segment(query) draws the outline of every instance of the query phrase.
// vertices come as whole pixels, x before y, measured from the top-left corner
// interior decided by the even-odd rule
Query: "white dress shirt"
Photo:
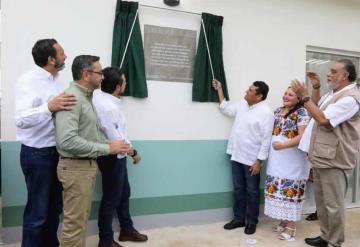
[[[16,135],[17,140],[27,146],[38,148],[49,147],[55,146],[55,133],[52,115],[48,108],[48,102],[61,93],[66,88],[58,74],[55,78],[47,71],[40,67],[35,67],[20,78],[15,86],[15,91],[16,95],[15,102],[15,124],[17,128]]]
[[[112,140],[124,140],[131,145],[131,143],[127,136],[127,129],[126,120],[124,115],[122,111],[122,103],[120,98],[114,96],[108,93],[103,92],[99,88],[93,92],[93,104],[95,108],[98,118],[101,131],[103,132],[107,139]],[[126,157],[126,155],[119,154],[116,156],[120,159]]]
[[[326,119],[328,119],[332,127],[334,128],[340,124],[348,120],[356,114],[359,110],[359,105],[355,99],[351,96],[347,96],[340,99],[336,102],[330,105],[323,111]],[[314,124],[316,121],[312,118],[307,126],[303,135],[300,141],[298,148],[303,151],[308,153],[310,145],[311,137]],[[354,83],[345,87],[339,91],[335,93],[332,91],[326,94],[319,100],[320,108],[332,99],[336,95],[343,91],[354,88],[356,86]]]
[[[274,116],[273,112],[265,102],[263,101],[251,106],[248,105],[247,101],[243,99],[239,102],[233,103],[227,102],[225,99],[220,105],[220,111],[227,115],[235,118],[231,133],[228,142],[227,150],[226,152],[231,155],[231,160],[250,166],[258,159],[263,160],[267,159],[272,136],[272,132],[274,123]]]

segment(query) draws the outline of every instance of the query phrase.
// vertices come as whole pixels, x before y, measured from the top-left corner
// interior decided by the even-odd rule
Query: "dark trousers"
[[[59,222],[59,217],[62,211],[62,188],[56,173],[59,156],[55,147],[39,148],[35,148],[22,145],[20,155],[20,161],[26,184],[27,187],[28,197],[23,217],[23,224],[22,247],[57,247],[59,244],[57,233]]]
[[[233,205],[234,218],[236,222],[245,222],[248,224],[258,224],[259,211],[260,195],[259,190],[260,174],[251,177],[251,173],[249,170],[250,166],[246,165],[233,161],[232,162],[232,173],[234,192],[234,207]]]
[[[108,156],[102,156],[97,159],[99,169],[102,175],[102,197],[100,206],[98,219],[99,235],[100,240],[105,243],[111,243],[113,240],[113,234],[112,223],[113,215],[116,210],[122,231],[130,231],[134,229],[129,210],[130,187],[128,179],[126,163],[126,157],[121,159],[117,159],[116,155],[110,155]]]

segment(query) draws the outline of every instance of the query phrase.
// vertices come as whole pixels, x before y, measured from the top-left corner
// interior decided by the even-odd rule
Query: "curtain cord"
[[[170,11],[179,12],[189,14],[196,15],[200,15],[201,17],[201,13],[199,13],[187,11],[182,10],[174,9],[167,8],[154,6],[143,4],[138,4],[142,7],[145,7],[158,9]]]
[[[129,35],[126,45],[125,49],[120,65],[120,69],[122,68],[123,62],[128,48],[129,42],[130,41],[134,26],[138,15],[138,10],[140,9],[137,9],[135,17],[133,22],[132,25]]]
[[[202,26],[204,34],[206,45],[208,53],[208,54],[210,65],[211,70],[212,74],[213,80],[215,79],[214,74],[212,63],[212,61],[209,48],[208,41],[207,37],[204,23],[203,18],[201,19],[202,25]]]

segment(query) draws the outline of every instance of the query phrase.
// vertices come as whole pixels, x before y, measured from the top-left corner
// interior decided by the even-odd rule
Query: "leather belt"
[[[60,156],[60,159],[64,159],[79,160],[97,160],[94,158],[81,157],[77,158],[71,157],[66,157]]]

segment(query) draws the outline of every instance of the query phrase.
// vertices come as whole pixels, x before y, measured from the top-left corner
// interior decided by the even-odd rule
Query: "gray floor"
[[[243,233],[243,228],[239,228],[231,231],[227,231],[222,228],[224,222],[220,222],[211,224],[194,225],[171,227],[159,227],[159,228],[143,230],[149,237],[149,241],[145,243],[121,243],[121,245],[128,247],[142,246],[157,247],[213,247],[217,246],[224,247],[260,246],[269,247],[279,247],[286,246],[293,247],[308,246],[303,242],[305,237],[317,236],[319,233],[318,221],[310,222],[303,220],[297,224],[297,233],[295,242],[287,242],[277,239],[277,234],[272,231],[273,226],[278,222],[266,217],[261,217],[257,232],[253,235],[249,236]],[[346,241],[343,247],[360,247],[360,207],[346,210]],[[87,237],[87,247],[96,247],[98,243],[98,238],[96,234]],[[249,239],[255,239],[257,244],[251,245],[246,242]],[[8,247],[18,247],[21,243],[14,243],[16,244],[2,245]],[[117,232],[114,237],[118,236]]]

